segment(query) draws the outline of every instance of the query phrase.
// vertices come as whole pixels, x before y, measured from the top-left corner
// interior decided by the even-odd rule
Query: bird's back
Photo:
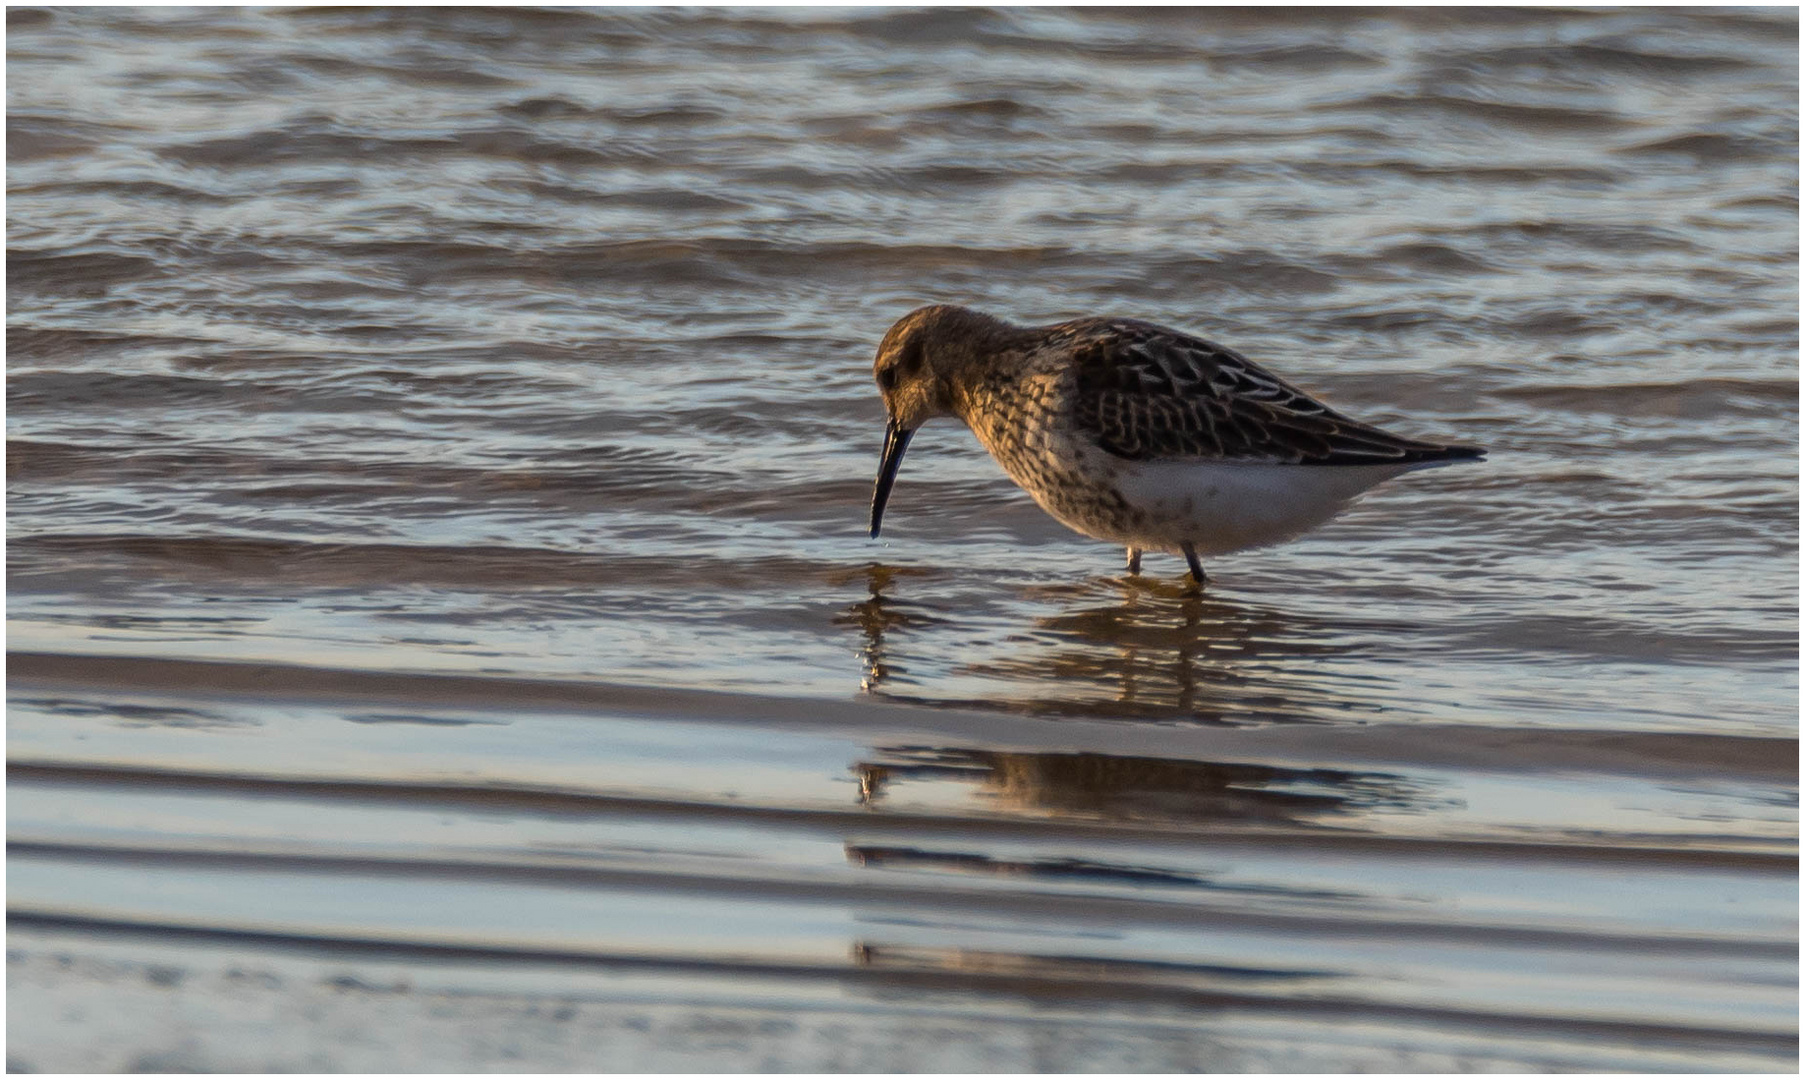
[[[1110,455],[1128,461],[1196,459],[1324,466],[1406,464],[1476,458],[1484,453],[1477,448],[1433,443],[1401,437],[1345,416],[1233,350],[1156,324],[1129,319],[1092,317],[1047,328],[1035,352],[1041,365],[1052,359],[1064,372],[1064,393],[1072,427]]]

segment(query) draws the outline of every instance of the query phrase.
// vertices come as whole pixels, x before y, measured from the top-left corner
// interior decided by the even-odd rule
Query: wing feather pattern
[[[1149,323],[1123,319],[1095,319],[1062,325],[1047,344],[1070,351],[1074,365],[1073,402],[1075,424],[1109,454],[1132,461],[1182,457],[1322,465],[1364,465],[1426,462],[1482,456],[1479,448],[1438,444],[1403,438],[1346,417],[1226,347]]]

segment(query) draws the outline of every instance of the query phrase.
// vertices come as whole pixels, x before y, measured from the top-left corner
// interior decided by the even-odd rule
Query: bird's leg
[[[1194,546],[1189,542],[1182,542],[1181,546],[1189,566],[1190,571],[1195,582],[1200,588],[1206,584],[1208,579],[1202,568]]]
[[[1126,573],[1131,576],[1140,574],[1142,549],[1130,546],[1126,548]]]

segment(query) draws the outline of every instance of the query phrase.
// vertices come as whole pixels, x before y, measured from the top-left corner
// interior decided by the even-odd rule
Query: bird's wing
[[[1445,446],[1395,436],[1342,415],[1230,349],[1153,324],[1119,320],[1091,320],[1058,328],[1073,362],[1072,404],[1076,425],[1108,453],[1129,460],[1183,457],[1324,465],[1393,464],[1479,456],[1476,448]]]

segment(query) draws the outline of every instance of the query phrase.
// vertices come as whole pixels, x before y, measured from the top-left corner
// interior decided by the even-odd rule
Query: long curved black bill
[[[914,432],[913,429],[904,429],[892,419],[887,425],[885,439],[879,471],[876,480],[871,510],[870,535],[873,539],[879,537],[884,510],[906,449]]]

